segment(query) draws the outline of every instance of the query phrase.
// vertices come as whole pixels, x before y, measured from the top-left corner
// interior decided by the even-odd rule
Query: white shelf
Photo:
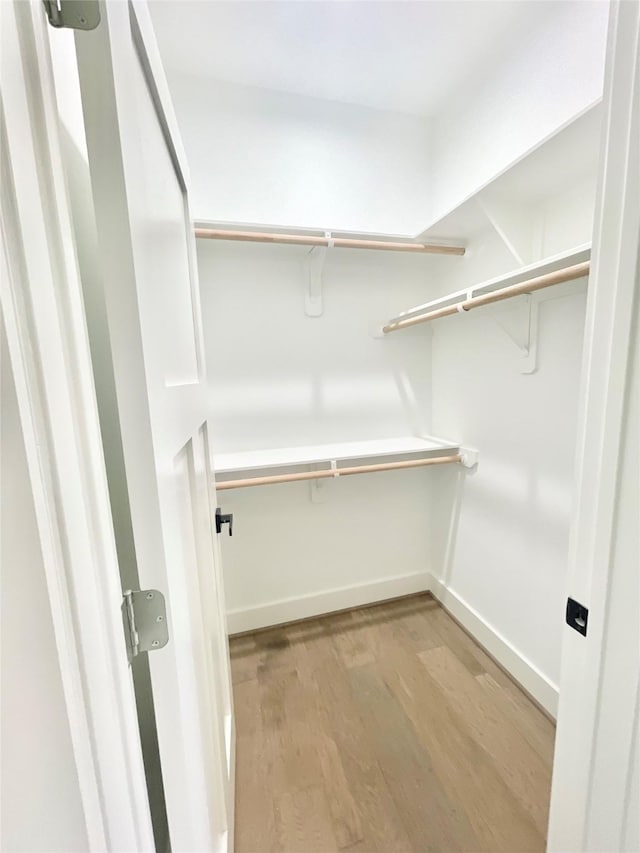
[[[419,241],[441,241],[461,242],[467,244],[486,229],[489,223],[482,206],[483,201],[505,201],[527,206],[534,205],[586,178],[597,174],[602,114],[601,104],[597,104],[569,123],[476,190],[452,209],[432,222],[414,237]]]
[[[415,233],[388,233],[334,229],[323,226],[257,223],[244,221],[229,221],[199,218],[194,222],[195,228],[207,228],[275,233],[284,231],[309,236],[323,236],[329,231],[333,236],[356,239],[389,240],[411,243],[420,242],[436,242],[453,245],[465,245],[487,228],[488,218],[481,205],[484,200],[510,201],[523,205],[534,205],[586,178],[597,174],[602,114],[601,104],[596,104],[516,160],[449,210]],[[307,255],[310,247],[278,244],[283,251],[297,252],[302,256]]]
[[[461,448],[458,443],[434,437],[405,437],[319,445],[277,448],[218,454],[214,454],[214,465],[216,473],[220,475],[248,471],[298,466],[302,465],[374,458],[385,458],[404,455],[413,456],[430,455],[439,451],[456,452]]]
[[[510,272],[446,295],[414,307],[398,315],[388,322],[392,323],[436,309],[484,294],[571,266],[590,260],[591,253],[591,243],[586,243],[536,262],[516,269]]]

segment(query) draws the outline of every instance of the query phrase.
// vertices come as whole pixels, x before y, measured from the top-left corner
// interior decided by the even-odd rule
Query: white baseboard
[[[451,614],[476,640],[555,720],[557,716],[558,698],[558,687],[553,683],[519,652],[472,607],[441,581],[430,574],[428,586],[434,596]]]
[[[418,573],[404,576],[388,578],[368,583],[341,588],[310,595],[282,600],[251,608],[229,611],[227,615],[227,626],[229,634],[235,634],[346,609],[429,590],[430,575],[426,573]]]

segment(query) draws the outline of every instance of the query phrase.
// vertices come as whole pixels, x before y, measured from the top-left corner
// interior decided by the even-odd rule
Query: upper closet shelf
[[[535,206],[584,180],[592,180],[597,172],[602,114],[602,109],[599,102],[530,150],[489,181],[477,188],[445,214],[440,215],[418,234],[415,239],[423,241],[461,241],[468,246],[489,226],[494,227],[508,243],[514,231],[514,225],[524,225],[519,220],[526,220]],[[517,257],[519,246],[512,243],[510,247]],[[532,259],[523,256],[516,262],[524,264]]]
[[[409,436],[395,438],[268,449],[219,454],[213,455],[216,474],[318,463],[331,461],[354,460],[364,458],[387,457],[396,455],[425,453],[444,450],[456,451],[460,448],[458,443],[432,437],[418,437]]]
[[[219,490],[291,481],[338,477],[355,474],[458,462],[470,468],[477,463],[477,453],[470,449],[461,448],[458,443],[434,437],[408,437],[259,450],[214,455],[214,465],[217,476],[246,472],[324,464],[329,467],[309,471],[275,474],[235,480],[219,479],[216,486]],[[367,459],[380,461],[354,466],[337,464]],[[393,457],[415,457],[399,461]]]
[[[392,318],[382,329],[385,334],[442,317],[465,312],[475,308],[515,296],[526,294],[565,282],[588,276],[591,251],[591,244],[584,244],[577,247],[523,267],[481,283],[414,307]]]

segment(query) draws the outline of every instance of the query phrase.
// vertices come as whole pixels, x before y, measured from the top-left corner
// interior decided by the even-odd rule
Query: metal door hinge
[[[43,0],[49,23],[56,28],[68,28],[84,30],[91,30],[96,28],[100,22],[100,13],[98,0]]]
[[[140,653],[159,649],[165,646],[169,639],[164,596],[158,590],[129,590],[123,594],[122,610],[124,629],[129,663]]]

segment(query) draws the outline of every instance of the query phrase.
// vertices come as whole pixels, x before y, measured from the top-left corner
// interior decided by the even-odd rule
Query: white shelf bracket
[[[322,276],[327,253],[333,246],[331,232],[324,232],[329,242],[329,247],[315,247],[311,249],[306,258],[305,313],[307,317],[317,317],[323,315],[323,285]]]
[[[524,206],[503,200],[493,199],[481,195],[477,200],[479,206],[482,210],[493,228],[517,263],[522,266],[529,263],[533,260],[534,236],[534,224],[529,210]]]
[[[499,327],[517,347],[521,355],[520,372],[524,374],[533,374],[537,368],[538,319],[539,300],[534,295],[525,295],[503,303],[489,306],[487,313]]]

